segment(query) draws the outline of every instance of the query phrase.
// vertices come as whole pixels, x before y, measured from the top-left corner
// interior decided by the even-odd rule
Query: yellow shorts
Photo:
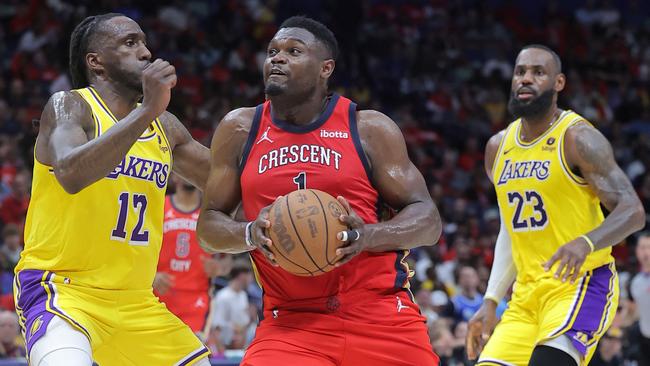
[[[16,276],[14,283],[14,296],[22,332],[24,336],[28,355],[34,343],[44,335],[49,321],[56,315],[68,321],[88,337],[93,351],[93,358],[101,366],[124,365],[192,365],[209,354],[208,350],[186,325],[170,312],[154,295],[152,290],[105,290],[76,285],[73,280],[56,275],[52,272],[37,270],[22,270]]]
[[[619,294],[618,278],[614,264],[611,263],[589,271],[574,284],[565,283],[553,278],[546,278],[533,283],[522,284],[516,283],[511,300],[506,311],[480,356],[477,365],[528,365],[531,356],[535,346],[564,334],[583,357],[581,365],[587,365],[595,350],[598,341],[612,323],[618,306]]]

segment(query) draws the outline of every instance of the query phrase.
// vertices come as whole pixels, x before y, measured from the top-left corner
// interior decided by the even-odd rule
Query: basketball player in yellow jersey
[[[72,80],[76,90],[54,94],[43,111],[35,151],[32,195],[25,228],[25,249],[16,268],[14,294],[31,366],[55,365],[90,366],[95,361],[102,366],[121,365],[208,365],[208,351],[192,332],[154,296],[152,289],[161,244],[165,187],[172,170],[199,188],[204,187],[209,167],[208,149],[194,141],[176,117],[166,111],[176,79],[175,70],[168,62],[158,59],[152,62],[143,31],[133,20],[119,14],[106,14],[87,18],[77,26],[71,37],[70,60]]]
[[[468,356],[473,359],[479,355],[477,365],[554,365],[558,366],[587,365],[600,338],[612,322],[618,304],[618,281],[610,248],[643,227],[645,219],[643,208],[628,179],[615,162],[610,144],[602,134],[574,111],[557,109],[557,95],[565,86],[565,77],[561,72],[561,62],[556,53],[543,45],[532,45],[524,48],[518,55],[514,71],[509,109],[518,119],[490,139],[486,148],[485,168],[496,189],[502,224],[496,245],[494,262],[483,305],[470,321],[467,343]],[[496,329],[496,307],[514,280],[514,291],[508,307]],[[600,202],[611,212],[603,219]]]

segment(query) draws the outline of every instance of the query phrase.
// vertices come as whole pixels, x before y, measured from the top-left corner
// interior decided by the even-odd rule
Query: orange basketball
[[[271,225],[268,234],[273,243],[270,249],[273,253],[278,264],[287,271],[300,276],[315,276],[329,271],[334,268],[334,264],[338,259],[335,252],[343,243],[336,238],[337,233],[348,229],[339,219],[340,214],[347,213],[341,204],[333,197],[327,193],[313,189],[301,189],[290,193],[274,203],[269,213]]]

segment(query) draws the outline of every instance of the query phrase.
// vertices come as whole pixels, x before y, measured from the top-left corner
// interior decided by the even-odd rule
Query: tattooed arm
[[[610,213],[600,225],[588,233],[584,233],[594,245],[594,250],[606,248],[617,244],[631,234],[641,229],[645,224],[645,213],[642,205],[630,181],[615,161],[611,145],[603,135],[595,128],[585,123],[579,123],[567,129],[564,145],[567,160],[572,170],[582,176]],[[555,261],[560,261],[555,277],[560,277],[565,266],[567,269],[563,276],[563,280],[573,273],[572,281],[576,280],[580,268],[586,257],[591,251],[590,245],[585,238],[579,237],[559,248],[553,257],[544,265],[548,271]]]
[[[642,205],[630,181],[614,160],[612,148],[608,141],[596,128],[583,123],[571,127],[567,132],[565,152],[570,165],[578,170],[610,213],[603,223],[592,231],[586,234],[592,241],[596,250],[612,246],[620,242],[629,235],[643,228],[645,221],[645,213]]]

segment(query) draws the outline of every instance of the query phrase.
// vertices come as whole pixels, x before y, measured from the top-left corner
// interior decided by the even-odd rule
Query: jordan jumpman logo
[[[268,135],[270,128],[270,126],[268,126],[263,134],[256,144],[258,144],[262,142],[263,141],[267,141],[271,143],[273,143],[273,140],[270,139]]]

